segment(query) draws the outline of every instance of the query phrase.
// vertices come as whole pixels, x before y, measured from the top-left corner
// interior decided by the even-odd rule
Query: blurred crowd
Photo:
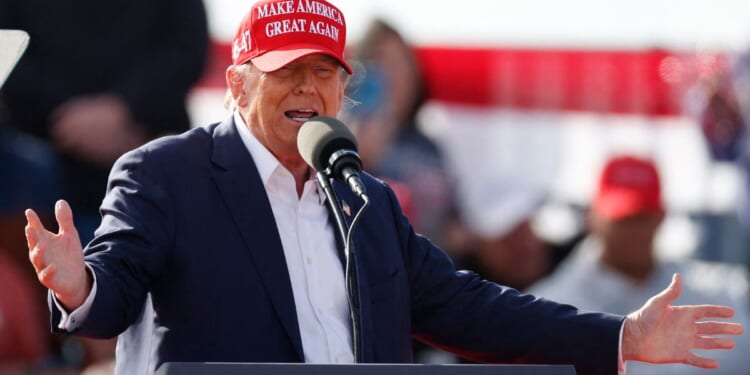
[[[472,269],[483,277],[543,297],[591,309],[624,314],[643,304],[645,299],[667,285],[672,273],[681,272],[685,280],[681,303],[717,303],[735,307],[738,321],[749,326],[747,268],[750,258],[750,55],[730,56],[720,68],[700,76],[692,86],[685,114],[699,127],[712,163],[728,164],[743,177],[741,200],[729,210],[690,213],[701,237],[693,250],[676,259],[662,259],[655,248],[656,237],[670,208],[664,201],[663,177],[656,161],[648,155],[609,155],[599,161],[595,193],[587,206],[581,207],[553,198],[548,187],[486,171],[470,182],[461,179],[439,143],[428,135],[420,113],[430,96],[417,54],[403,35],[385,20],[375,20],[348,55],[356,68],[347,92],[351,104],[341,115],[357,137],[365,170],[391,184],[414,227],[435,241],[451,255],[458,268]],[[51,227],[53,202],[62,197],[72,202],[83,243],[93,236],[110,166],[122,153],[158,136],[187,130],[190,124],[185,105],[186,95],[200,77],[207,58],[208,36],[205,11],[200,0],[116,0],[105,3],[87,0],[80,4],[0,0],[0,29],[25,29],[31,36],[30,47],[0,91],[0,239],[0,375],[31,374],[111,374],[115,340],[87,340],[49,335],[45,290],[38,283],[26,255],[23,209],[34,208]],[[750,373],[748,335],[738,340],[738,348],[720,359],[724,373]],[[546,236],[555,230],[540,216],[550,207],[566,207],[569,221],[581,223],[565,236]],[[417,361],[430,363],[462,361],[417,343]],[[641,364],[630,368],[628,374],[686,373],[682,366],[663,367]],[[50,13],[34,11],[42,6]]]
[[[28,259],[24,233],[23,209],[34,208],[51,228],[55,229],[52,210],[56,199],[66,198],[76,210],[75,219],[83,244],[92,238],[99,219],[98,207],[103,198],[110,167],[121,154],[156,137],[189,129],[190,123],[185,103],[187,93],[202,74],[208,48],[208,30],[203,0],[134,0],[57,2],[0,0],[0,29],[20,29],[31,35],[28,48],[0,90],[0,241],[0,374],[77,374],[85,369],[110,362],[114,355],[114,340],[86,340],[49,334],[49,315],[46,311],[46,292],[37,281]]]

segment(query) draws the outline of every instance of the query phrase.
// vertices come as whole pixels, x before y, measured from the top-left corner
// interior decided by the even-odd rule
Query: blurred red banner
[[[694,59],[686,54],[661,50],[586,50],[485,48],[479,47],[465,48],[434,46],[419,46],[416,50],[430,99],[457,104],[557,111],[584,111],[588,112],[634,114],[657,116],[680,115],[685,91],[695,79]],[[230,62],[230,48],[228,43],[213,43],[211,47],[210,60],[199,88],[225,88],[224,73]]]

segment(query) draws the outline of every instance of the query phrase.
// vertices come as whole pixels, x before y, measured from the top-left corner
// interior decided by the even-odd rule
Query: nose
[[[295,91],[296,94],[301,95],[310,94],[315,92],[314,76],[311,69],[300,69],[297,73],[295,78],[296,82]]]

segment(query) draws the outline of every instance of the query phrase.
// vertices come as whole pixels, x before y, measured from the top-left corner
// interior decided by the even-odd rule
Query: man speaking
[[[116,374],[151,374],[165,361],[350,363],[355,361],[340,239],[313,170],[301,157],[296,142],[301,125],[316,115],[337,116],[351,69],[343,57],[346,35],[345,17],[333,4],[320,0],[274,1],[254,3],[233,39],[233,63],[225,72],[234,115],[222,122],[151,142],[121,157],[112,169],[101,211],[103,219],[94,239],[83,252],[68,204],[62,200],[54,207],[60,231],[53,234],[44,228],[33,211],[27,211],[29,256],[41,282],[49,288],[53,329],[98,338],[119,336],[116,363]],[[410,363],[412,337],[480,362],[573,363],[579,374],[614,374],[629,360],[687,363],[699,367],[717,367],[716,361],[694,355],[691,349],[731,349],[734,340],[715,335],[741,334],[742,326],[727,322],[697,322],[703,318],[731,318],[733,310],[720,306],[670,306],[681,290],[677,274],[670,286],[628,317],[585,312],[481,280],[475,273],[456,271],[447,254],[414,232],[401,210],[389,186],[365,173],[361,177],[371,203],[350,239],[357,251],[361,325],[361,362]],[[354,214],[363,204],[346,185],[334,180],[333,189]]]

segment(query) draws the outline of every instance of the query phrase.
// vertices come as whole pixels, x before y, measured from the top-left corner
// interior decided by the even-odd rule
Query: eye
[[[334,74],[336,69],[332,67],[327,65],[318,65],[313,68],[315,73],[319,76],[324,77],[328,77]]]
[[[282,67],[275,71],[274,73],[279,76],[285,77],[289,76],[294,72],[295,68],[294,64],[290,64]]]

